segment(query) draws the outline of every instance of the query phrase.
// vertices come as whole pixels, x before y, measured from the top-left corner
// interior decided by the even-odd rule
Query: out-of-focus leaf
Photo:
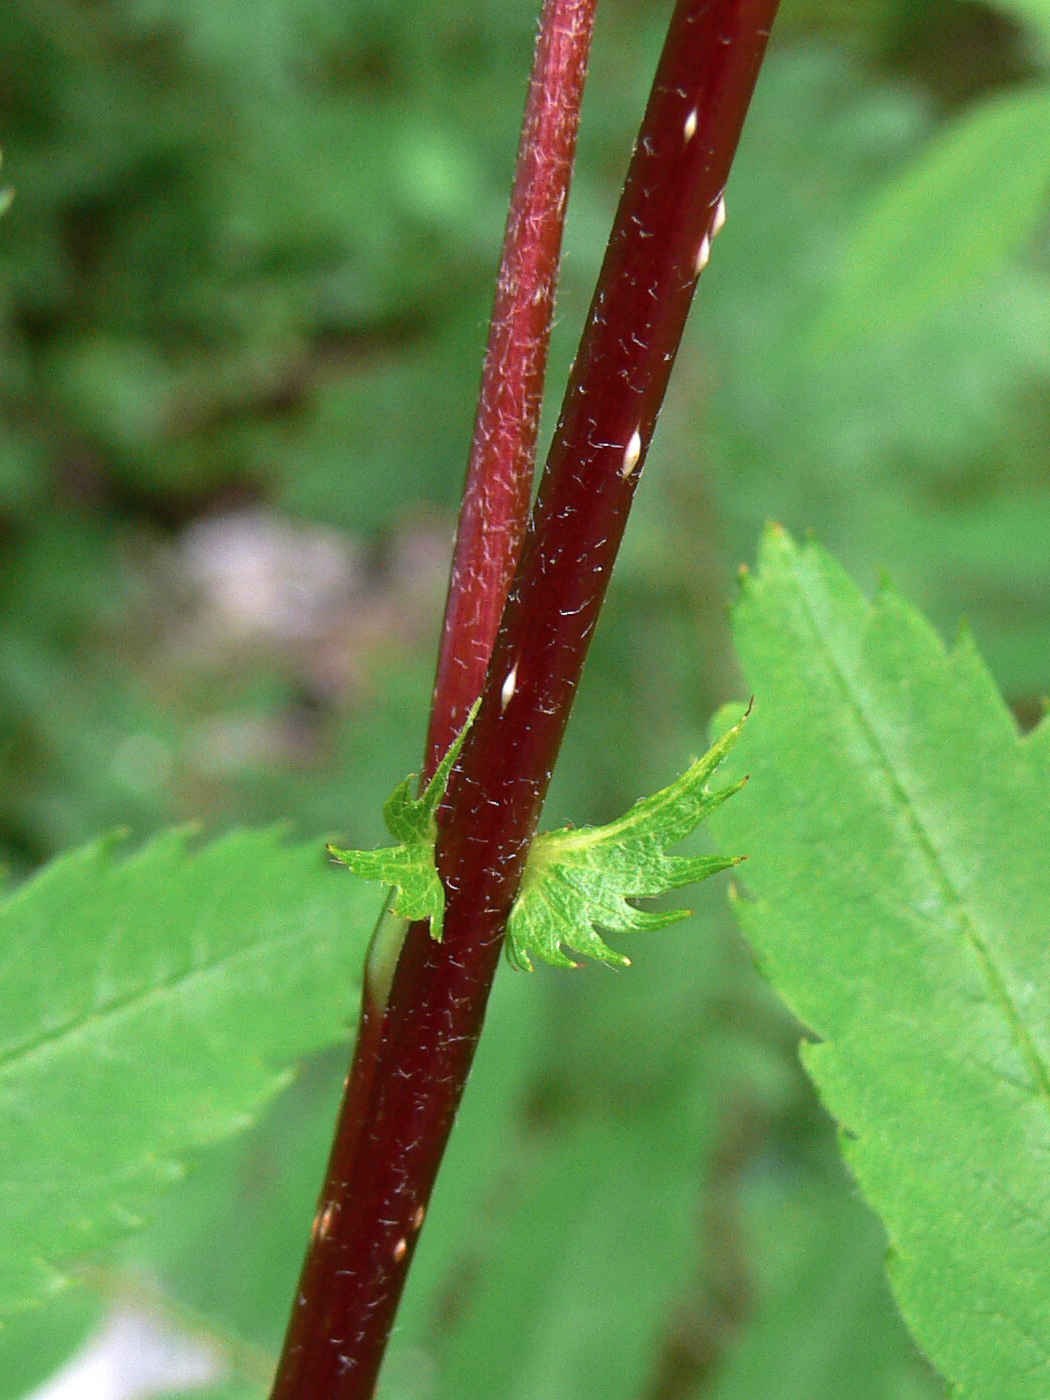
[[[909,580],[920,580],[935,619],[952,628],[961,610],[994,674],[1009,677],[1011,696],[1033,701],[1050,690],[1050,559],[1045,544],[1050,535],[1050,492],[1011,491],[948,511],[924,511],[901,523],[902,549],[912,561]]]
[[[206,1388],[188,1390],[184,1388],[156,1397],[156,1400],[265,1400],[266,1388],[238,1381],[207,1386]]]
[[[1050,88],[1039,86],[990,98],[951,123],[899,177],[881,189],[853,232],[816,334],[828,347],[857,336],[890,336],[924,322],[947,304],[967,294],[1023,248],[1046,213],[1050,182]]]
[[[669,930],[665,938],[642,947],[633,970],[615,979],[597,968],[549,981],[543,969],[525,985],[557,991],[554,1028],[541,1042],[546,1065],[537,1102],[572,1105],[554,1126],[525,1126],[491,1185],[476,1201],[471,1247],[445,1295],[432,1346],[402,1372],[400,1387],[382,1400],[453,1396],[460,1400],[559,1396],[563,1400],[607,1400],[644,1394],[662,1365],[679,1306],[685,1310],[699,1272],[709,1281],[720,1305],[723,1286],[735,1287],[708,1258],[712,1180],[724,1169],[725,1135],[793,1098],[780,1058],[762,1039],[782,1019],[708,896],[709,916]],[[529,1326],[507,1326],[507,1318],[529,1319]]]
[[[101,1315],[104,1300],[83,1289],[75,1289],[45,1303],[9,1317],[0,1333],[0,1400],[20,1400],[41,1385],[71,1357],[85,1339]]]
[[[591,1123],[569,1133],[536,1160],[526,1190],[498,1231],[489,1260],[473,1284],[469,1304],[441,1361],[439,1393],[443,1400],[593,1400],[627,1400],[639,1393],[654,1362],[669,1307],[686,1282],[692,1251],[694,1214],[698,1193],[698,1124],[689,1104],[678,1101],[628,1124]]]
[[[902,1400],[912,1394],[933,1400],[944,1391],[919,1360],[890,1295],[885,1272],[885,1237],[875,1217],[851,1195],[845,1182],[807,1182],[785,1195],[782,1188],[767,1189],[749,1221],[749,1258],[758,1277],[754,1313],[713,1386],[697,1393],[699,1400],[825,1400]]]
[[[1020,21],[1031,28],[1039,37],[1044,47],[1050,44],[1050,3],[1046,0],[991,0],[994,8]]]
[[[469,1293],[479,1257],[485,1221],[495,1221],[512,1205],[506,1198],[507,1181],[520,1165],[520,1130],[535,1083],[546,1010],[537,983],[504,966],[499,973],[486,1016],[486,1028],[420,1238],[383,1375],[380,1400],[396,1400],[397,1395],[427,1388],[436,1373],[435,1353],[465,1290]]]
[[[902,1312],[928,1356],[961,1390],[993,1400],[1037,1400],[1050,1381],[1050,1312],[1045,1285],[1050,1208],[1050,1040],[1047,920],[1050,909],[1050,723],[1023,740],[967,635],[949,653],[921,617],[888,588],[871,605],[819,546],[798,547],[780,530],[765,538],[759,575],[745,580],[734,626],[745,675],[756,696],[755,714],[732,761],[753,776],[747,801],[723,809],[718,833],[749,851],[748,899],[737,900],[738,915],[770,978],[820,1042],[804,1046],[803,1061],[844,1132],[843,1150],[865,1194],[884,1219],[891,1248],[891,1275]]]
[[[915,86],[870,81],[827,46],[796,44],[769,55],[727,193],[728,223],[719,238],[694,315],[695,343],[682,346],[645,490],[639,495],[630,529],[656,565],[669,557],[681,560],[681,594],[691,589],[703,627],[710,628],[713,611],[699,601],[722,593],[733,563],[750,555],[757,534],[771,515],[799,532],[812,528],[866,582],[884,567],[940,622],[954,628],[961,612],[973,616],[983,647],[1010,638],[994,655],[994,670],[1010,697],[1050,689],[1050,649],[1036,581],[1019,592],[1003,577],[977,607],[973,589],[956,584],[976,575],[963,552],[949,557],[953,514],[1022,492],[1032,497],[1044,492],[1047,427],[1041,386],[1050,372],[1050,298],[1041,268],[1013,263],[966,296],[895,339],[844,339],[833,355],[818,353],[809,332],[828,296],[844,241],[887,177],[916,156],[936,127]],[[638,625],[633,656],[655,654],[652,626]],[[703,535],[703,549],[681,551],[682,533]],[[657,515],[663,539],[641,534]],[[1010,531],[1002,536],[1001,557],[1008,568]],[[709,668],[712,648],[705,631],[702,655]],[[686,659],[696,651],[683,641],[679,655]],[[657,612],[651,583],[645,605]],[[946,545],[927,548],[935,532]]]

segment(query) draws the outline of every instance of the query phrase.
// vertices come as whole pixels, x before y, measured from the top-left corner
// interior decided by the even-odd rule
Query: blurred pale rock
[[[293,521],[263,510],[250,510],[196,520],[183,534],[180,548],[185,575],[199,590],[228,632],[245,637],[259,636],[280,643],[313,638],[326,630],[360,584],[362,569],[357,549],[347,537],[319,526]]]

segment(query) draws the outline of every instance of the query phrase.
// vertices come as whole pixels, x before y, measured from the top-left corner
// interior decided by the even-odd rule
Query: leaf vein
[[[0,1079],[5,1079],[22,1070],[34,1059],[44,1060],[107,1023],[114,1024],[158,1001],[186,990],[196,981],[204,982],[218,972],[259,959],[266,960],[283,944],[311,941],[309,929],[297,928],[254,941],[231,952],[227,951],[207,962],[184,966],[174,975],[114,1002],[100,1010],[96,1007],[48,1032],[0,1053]]]
[[[880,738],[876,724],[868,715],[861,699],[853,690],[829,640],[824,634],[804,589],[799,588],[799,596],[819,652],[824,656],[829,674],[843,697],[846,711],[852,715],[898,801],[902,815],[912,831],[918,848],[925,856],[932,878],[945,902],[955,911],[960,927],[974,952],[994,1000],[1000,1008],[1023,1059],[1027,1063],[1047,1112],[1050,1117],[1050,1071],[1029,1034],[1005,979],[999,971],[988,945],[951,877],[932,837],[904,780],[897,772]]]

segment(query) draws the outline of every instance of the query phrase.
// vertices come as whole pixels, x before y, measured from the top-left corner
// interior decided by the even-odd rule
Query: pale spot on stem
[[[642,441],[640,432],[636,429],[629,440],[624,452],[623,464],[621,468],[621,475],[625,478],[631,474],[640,460],[642,449]]]
[[[689,112],[684,125],[684,135],[686,143],[691,141],[697,130],[698,118],[697,110],[694,108]]]
[[[711,250],[711,240],[709,236],[705,235],[701,242],[697,253],[695,265],[695,275],[699,276],[709,262]]]
[[[505,678],[501,691],[501,711],[505,711],[509,704],[515,693],[517,680],[517,662]]]
[[[395,1262],[401,1262],[407,1253],[408,1245],[407,1240],[402,1236],[394,1246],[393,1255]]]
[[[337,1206],[334,1201],[329,1203],[323,1210],[319,1212],[315,1220],[313,1230],[314,1237],[324,1240],[329,1233],[337,1210]]]

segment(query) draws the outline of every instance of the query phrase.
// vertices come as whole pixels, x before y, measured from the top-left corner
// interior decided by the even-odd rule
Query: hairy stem
[[[678,0],[512,589],[489,665],[482,704],[451,783],[439,832],[438,863],[448,897],[443,944],[410,930],[394,976],[365,1118],[341,1121],[273,1400],[370,1400],[409,1264],[477,1043],[509,913],[536,825],[696,284],[724,215],[723,192],[778,0]]]
[[[450,579],[428,736],[424,779],[429,777],[465,722],[472,703],[478,698],[525,534],[564,225],[596,0],[545,0],[509,212]]]

